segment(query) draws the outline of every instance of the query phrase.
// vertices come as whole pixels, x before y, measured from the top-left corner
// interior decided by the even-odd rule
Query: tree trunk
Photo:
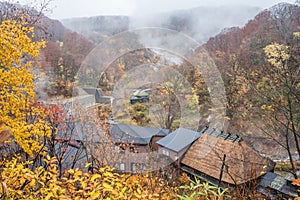
[[[289,141],[289,131],[287,126],[286,139],[287,150],[288,152],[289,158],[292,169],[292,173],[295,179],[297,179],[296,170],[294,164],[293,158],[291,153]]]

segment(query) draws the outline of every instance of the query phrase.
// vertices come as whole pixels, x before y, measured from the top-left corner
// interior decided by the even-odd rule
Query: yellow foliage
[[[111,199],[115,200],[138,199],[149,199],[153,200],[166,199],[177,199],[179,192],[186,194],[200,190],[199,195],[205,194],[214,199],[222,199],[226,191],[219,191],[217,188],[204,183],[197,182],[197,184],[190,188],[191,184],[189,178],[185,175],[182,176],[180,183],[181,187],[175,187],[170,185],[165,179],[149,174],[137,174],[135,175],[115,173],[112,168],[108,167],[99,168],[98,173],[93,174],[76,169],[66,170],[60,178],[57,166],[57,159],[48,157],[44,161],[47,167],[45,168],[40,166],[33,170],[26,166],[30,166],[31,162],[20,162],[20,158],[16,157],[11,160],[2,162],[3,169],[1,173],[2,181],[3,192],[2,197],[8,199],[64,199],[68,200],[75,199]]]
[[[300,37],[300,32],[294,32],[293,35],[298,38]]]
[[[32,64],[28,59],[30,57],[37,57],[39,53],[40,48],[46,45],[44,41],[37,42],[31,41],[35,30],[31,27],[27,27],[25,22],[17,22],[13,20],[6,20],[1,23],[0,28],[0,109],[0,120],[5,124],[0,128],[0,132],[9,128],[14,138],[13,140],[19,144],[25,152],[31,155],[35,152],[40,152],[42,147],[40,143],[41,138],[48,135],[51,132],[49,128],[42,119],[43,114],[42,109],[38,106],[33,106],[34,100],[34,75],[30,72]]]
[[[264,48],[265,53],[267,57],[268,62],[274,66],[280,69],[282,69],[284,68],[284,64],[283,63],[290,58],[290,54],[289,56],[288,51],[289,47],[285,45],[275,43],[270,45],[269,45]]]
[[[57,169],[57,160],[54,158],[48,159],[44,160],[47,164],[48,168],[39,167],[34,170],[25,167],[31,164],[31,162],[19,162],[20,158],[14,158],[10,161],[5,161],[5,166],[1,174],[2,179],[7,186],[6,197],[13,199],[171,199],[175,197],[174,189],[166,185],[164,181],[158,178],[145,175],[134,175],[114,173],[110,167],[101,168],[97,174],[92,174],[75,169],[72,169],[65,172],[61,178],[59,178],[59,173]]]

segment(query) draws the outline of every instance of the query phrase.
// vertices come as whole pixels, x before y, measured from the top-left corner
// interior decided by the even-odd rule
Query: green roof
[[[148,96],[150,95],[146,92],[142,90],[138,90],[134,92],[133,95],[134,96]]]

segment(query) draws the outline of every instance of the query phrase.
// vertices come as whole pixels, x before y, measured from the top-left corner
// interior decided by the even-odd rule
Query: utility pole
[[[223,174],[223,172],[225,165],[226,154],[224,154],[221,168],[219,180],[218,185],[218,189],[220,187]]]

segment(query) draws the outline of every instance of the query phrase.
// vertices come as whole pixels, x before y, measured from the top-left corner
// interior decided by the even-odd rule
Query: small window
[[[125,153],[125,147],[123,146],[119,146],[119,152],[121,153]]]
[[[131,168],[132,172],[136,172],[137,170],[137,164],[135,163],[131,163]]]
[[[120,163],[120,165],[119,169],[123,171],[125,171],[125,163]]]
[[[163,154],[167,156],[169,156],[169,151],[165,150],[164,148],[162,151],[162,155]]]
[[[134,153],[135,151],[135,147],[131,146],[130,148],[130,152]]]
[[[144,164],[142,164],[142,168],[141,166],[142,171],[146,171],[146,165]]]
[[[169,156],[169,151],[166,151],[166,155]]]

